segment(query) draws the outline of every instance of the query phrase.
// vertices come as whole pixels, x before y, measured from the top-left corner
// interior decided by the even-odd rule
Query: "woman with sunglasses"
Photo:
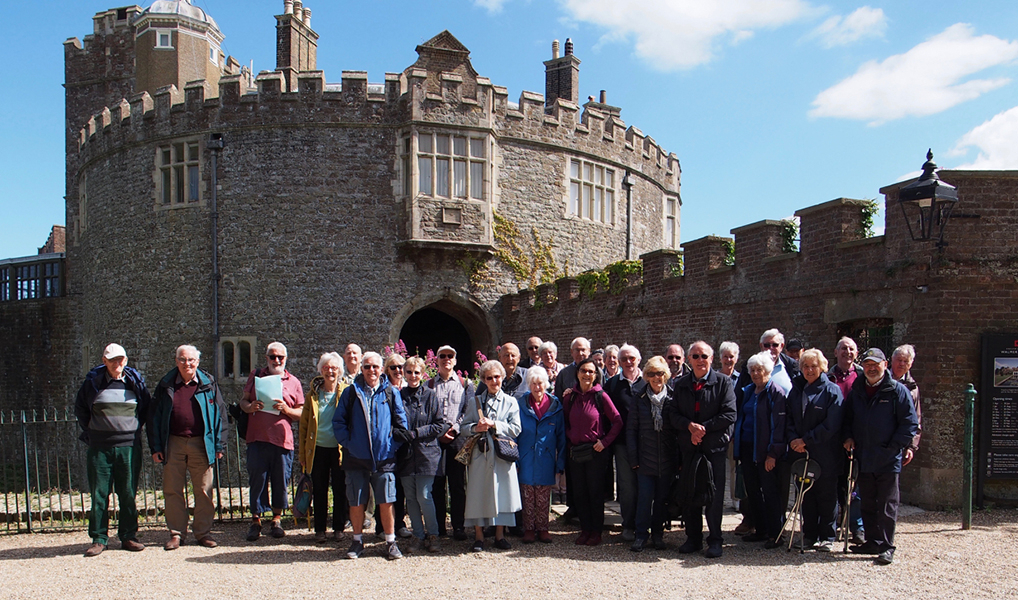
[[[396,389],[401,389],[407,386],[407,382],[404,379],[403,375],[405,360],[403,356],[394,353],[390,355],[385,359],[384,366],[384,372],[390,384]]]
[[[663,417],[663,406],[672,399],[671,390],[666,384],[671,375],[666,359],[661,356],[655,356],[648,360],[643,369],[643,378],[647,384],[636,397],[628,415],[626,440],[632,468],[637,474],[637,487],[636,537],[630,549],[635,552],[640,552],[651,543],[655,549],[664,550],[663,532],[665,500],[671,488],[676,466],[673,462],[677,452],[676,433]]]
[[[346,521],[349,510],[345,490],[345,474],[341,468],[340,447],[335,437],[332,422],[342,391],[348,385],[342,382],[344,362],[341,356],[334,351],[321,355],[317,365],[318,375],[311,381],[299,422],[299,451],[298,458],[304,472],[311,474],[313,485],[313,504],[315,541],[321,544],[331,538],[327,534],[330,481],[333,495],[332,539],[338,539]]]
[[[465,408],[463,419],[460,426],[461,436],[468,438],[477,434],[482,435],[472,448],[470,462],[467,467],[465,526],[474,526],[475,539],[472,549],[476,553],[484,550],[484,527],[495,526],[495,548],[508,549],[512,546],[505,537],[505,526],[515,526],[515,512],[522,510],[516,464],[498,457],[495,451],[495,434],[516,440],[522,429],[518,402],[502,390],[501,385],[505,375],[504,367],[498,361],[490,360],[480,366],[480,379],[483,386]]]
[[[623,422],[617,410],[609,397],[596,382],[598,370],[592,359],[588,358],[577,364],[577,386],[564,392],[563,399],[567,439],[570,445],[568,457],[572,479],[570,485],[573,491],[573,499],[580,521],[581,533],[575,541],[577,545],[597,546],[601,543],[604,518],[605,473],[613,453],[606,451],[623,430]]]

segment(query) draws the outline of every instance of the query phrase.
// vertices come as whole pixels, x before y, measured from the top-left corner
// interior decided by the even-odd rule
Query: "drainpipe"
[[[633,260],[632,225],[633,218],[632,209],[632,200],[631,196],[632,186],[630,170],[629,172],[628,168],[621,183],[626,191],[627,208],[626,209],[627,219],[626,228],[626,260]]]
[[[207,148],[211,153],[211,236],[212,248],[211,252],[212,264],[212,331],[213,335],[212,370],[214,376],[218,376],[218,365],[219,361],[218,350],[220,338],[219,331],[219,291],[220,275],[218,259],[218,218],[217,195],[218,180],[217,175],[217,161],[219,153],[224,147],[223,137],[221,133],[212,133],[207,143]]]

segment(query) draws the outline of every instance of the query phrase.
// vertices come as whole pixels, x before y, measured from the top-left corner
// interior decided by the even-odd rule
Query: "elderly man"
[[[620,349],[617,345],[611,344],[604,347],[604,379],[606,380],[618,374],[620,369],[619,358],[619,353]]]
[[[665,357],[672,375],[669,385],[673,387],[675,382],[682,376],[691,372],[689,365],[685,364],[685,352],[683,348],[680,344],[671,344],[666,348]]]
[[[828,372],[829,379],[838,385],[842,392],[843,397],[847,398],[856,378],[863,376],[863,369],[855,363],[858,356],[858,348],[855,341],[849,337],[842,337],[837,343],[835,352],[836,363]]]
[[[499,360],[505,369],[507,375],[502,384],[502,390],[511,396],[521,396],[527,392],[526,387],[522,385],[526,375],[526,369],[519,366],[520,356],[519,348],[511,342],[507,342],[499,348]]]
[[[633,542],[635,538],[636,503],[637,499],[637,477],[631,465],[627,448],[627,433],[629,413],[635,402],[647,385],[640,370],[641,354],[635,346],[624,344],[618,351],[621,370],[606,382],[604,389],[619,413],[624,425],[622,431],[611,447],[615,462],[618,497],[622,519],[622,537],[625,542]]]
[[[455,460],[455,456],[464,442],[459,439],[460,424],[467,406],[472,405],[474,396],[474,385],[460,377],[455,372],[457,351],[449,345],[444,345],[438,349],[438,373],[426,383],[437,395],[444,421],[451,424],[449,428],[439,439],[443,454],[439,462],[439,468],[433,488],[440,537],[446,535],[446,507],[449,506],[449,514],[453,529],[454,540],[462,541],[467,539],[464,524],[464,516],[466,496],[465,479],[466,474],[465,465]],[[446,484],[448,484],[448,497],[446,491]]]
[[[333,427],[336,439],[343,451],[343,467],[346,473],[347,493],[353,530],[353,541],[347,553],[347,559],[357,559],[363,551],[362,525],[370,487],[378,503],[386,544],[386,558],[392,561],[403,557],[396,543],[394,509],[393,504],[396,500],[395,470],[396,464],[396,452],[406,431],[407,421],[399,391],[382,374],[382,357],[373,351],[362,355],[361,372],[343,392],[333,419]]]
[[[918,429],[918,421],[909,391],[905,386],[895,380],[887,370],[886,356],[879,348],[870,348],[862,357],[864,376],[855,380],[845,403],[844,420],[845,450],[854,451],[859,464],[857,483],[866,540],[864,544],[852,548],[853,553],[877,555],[876,564],[891,565],[895,552],[894,537],[899,501],[899,478],[904,453],[909,447]]]
[[[109,519],[108,502],[112,485],[118,495],[120,506],[118,525],[118,535],[123,549],[134,552],[144,550],[144,545],[137,540],[138,514],[135,498],[141,463],[141,429],[147,419],[151,398],[141,374],[127,365],[127,353],[121,345],[112,342],[103,350],[102,363],[89,371],[75,398],[74,411],[82,431],[79,439],[89,445],[86,454],[87,473],[91,496],[88,532],[92,542],[83,555],[94,558],[107,548]]]
[[[700,453],[708,461],[713,474],[715,489],[712,501],[706,508],[706,517],[709,533],[707,539],[708,549],[703,553],[708,559],[722,556],[723,537],[721,528],[724,502],[726,455],[737,416],[736,398],[731,378],[712,370],[713,350],[705,341],[697,341],[690,348],[689,357],[693,372],[679,378],[674,387],[674,400],[665,404],[664,410],[665,416],[676,430],[685,470],[692,469]],[[703,506],[687,506],[683,510],[687,539],[679,549],[680,554],[699,551],[703,546]]]
[[[801,340],[797,339],[793,339],[788,341],[788,342],[784,349],[784,354],[797,362],[805,348]]]
[[[583,337],[577,337],[571,342],[570,351],[573,361],[572,363],[562,368],[555,379],[554,388],[554,395],[561,399],[565,390],[572,389],[578,385],[577,370],[577,365],[584,360],[590,357],[591,349],[591,345],[589,340]]]
[[[917,419],[917,430],[909,447],[905,451],[902,466],[909,464],[918,450],[922,432],[921,400],[917,383],[910,373],[915,357],[915,348],[910,344],[905,344],[896,348],[892,353],[890,365],[894,379],[900,382],[909,390],[915,410]]]
[[[752,513],[748,509],[749,503],[744,500],[740,501],[735,496],[735,483],[739,466],[738,468],[733,452],[733,448],[729,446],[728,455],[729,463],[728,476],[733,485],[729,486],[731,500],[739,506],[738,512],[743,515],[742,522],[732,531],[737,535],[742,535],[755,533],[755,526],[753,522]],[[737,385],[741,374],[736,368],[738,361],[740,349],[737,343],[730,341],[723,341],[718,348],[720,367],[720,372],[732,379],[733,385]],[[742,389],[736,387],[735,391],[737,400],[737,406],[742,404]]]
[[[192,531],[199,546],[215,548],[218,544],[210,535],[214,514],[214,506],[211,494],[214,482],[214,463],[223,456],[226,446],[225,405],[213,376],[199,368],[200,352],[193,345],[181,345],[176,350],[176,366],[165,375],[155,389],[153,415],[149,430],[149,443],[154,462],[164,465],[163,476],[165,503],[165,516],[170,536],[163,548],[168,551],[178,549],[186,534],[189,517],[186,489],[186,475],[190,474],[194,497],[194,518]]]
[[[534,336],[527,340],[525,348],[527,355],[521,359],[519,366],[525,369],[528,369],[541,363],[539,350],[543,342],[540,337]]]
[[[345,349],[343,355],[345,366],[345,374],[341,380],[344,385],[351,385],[353,381],[360,371],[360,365],[362,354],[362,350],[360,346],[354,343],[349,343]]]
[[[246,383],[240,403],[242,410],[250,414],[247,431],[247,462],[253,518],[247,537],[247,541],[255,541],[260,537],[262,528],[261,515],[271,509],[272,513],[271,535],[277,539],[286,535],[281,525],[282,511],[288,507],[287,482],[291,472],[294,447],[294,438],[291,423],[299,421],[304,401],[303,389],[300,381],[286,370],[287,348],[280,342],[271,342],[266,349],[267,368],[254,371]],[[282,383],[282,398],[273,398],[270,407],[258,399],[255,390],[256,378],[278,376]],[[269,493],[270,483],[272,488],[271,503]]]

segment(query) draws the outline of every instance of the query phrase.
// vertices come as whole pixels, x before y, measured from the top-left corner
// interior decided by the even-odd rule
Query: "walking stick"
[[[802,528],[802,508],[804,496],[812,487],[820,474],[820,465],[815,461],[811,461],[807,450],[805,458],[797,460],[791,467],[797,484],[797,492],[796,499],[793,505],[790,518],[786,520],[779,535],[775,541],[779,543],[787,528],[789,535],[787,550],[791,551],[794,543],[796,527],[799,526],[800,548],[800,553],[804,552],[805,537]]]
[[[854,450],[847,450],[849,462],[847,480],[847,496],[844,508],[844,513],[842,517],[841,530],[841,534],[844,542],[843,553],[849,553],[849,548],[850,534],[849,529],[851,501],[855,483],[855,474],[853,470],[854,464]]]

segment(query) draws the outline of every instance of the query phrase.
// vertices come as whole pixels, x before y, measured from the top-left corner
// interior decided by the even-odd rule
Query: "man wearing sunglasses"
[[[539,349],[543,341],[538,336],[533,336],[528,339],[526,345],[525,344],[526,355],[520,360],[519,365],[521,368],[528,369],[541,363]]]
[[[246,383],[240,404],[242,409],[250,415],[247,432],[247,462],[253,518],[247,537],[247,541],[255,541],[260,537],[262,528],[261,515],[272,508],[272,526],[270,532],[275,539],[286,536],[281,524],[282,513],[288,506],[287,483],[290,477],[294,447],[294,437],[291,423],[299,421],[304,401],[304,395],[301,382],[286,370],[287,350],[281,342],[272,342],[266,348],[267,367],[254,371]],[[271,408],[276,412],[265,411],[266,405],[255,396],[255,379],[267,376],[280,376],[282,381],[282,398],[274,398]],[[271,501],[269,490],[271,486]]]
[[[665,404],[663,414],[677,431],[685,472],[692,472],[695,457],[701,453],[709,462],[715,487],[712,500],[706,507],[688,506],[683,509],[687,540],[679,549],[680,554],[698,552],[703,546],[703,520],[705,507],[708,530],[706,558],[716,558],[722,555],[723,539],[721,525],[723,514],[727,450],[737,416],[736,399],[731,378],[712,369],[713,349],[705,341],[697,341],[688,349],[692,372],[679,378],[674,387],[674,401]]]

